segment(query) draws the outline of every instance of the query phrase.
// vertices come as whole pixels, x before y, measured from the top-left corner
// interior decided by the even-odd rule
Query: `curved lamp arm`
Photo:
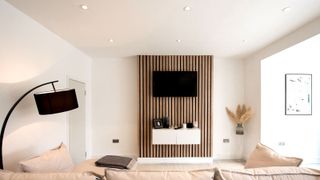
[[[33,88],[28,91],[24,94],[16,101],[7,114],[3,123],[1,131],[0,140],[0,169],[3,169],[3,156],[2,151],[3,139],[5,131],[6,126],[8,121],[11,114],[15,108],[23,98],[34,90],[40,87],[44,86],[48,84],[52,84],[54,91],[55,91],[54,83],[58,82],[58,80],[57,80],[49,82],[45,83],[44,83]]]

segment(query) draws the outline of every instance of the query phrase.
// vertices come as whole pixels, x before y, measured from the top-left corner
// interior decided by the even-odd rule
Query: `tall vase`
[[[239,135],[243,135],[244,134],[244,130],[243,125],[242,123],[237,123],[236,130],[236,134]]]

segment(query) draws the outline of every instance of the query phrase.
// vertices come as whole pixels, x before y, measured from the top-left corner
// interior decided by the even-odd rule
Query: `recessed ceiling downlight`
[[[191,9],[191,7],[190,6],[186,6],[182,9],[185,11],[190,11]]]
[[[113,43],[114,41],[111,37],[109,40],[110,43]]]
[[[176,40],[177,43],[181,43],[181,40],[179,39]]]
[[[291,11],[291,7],[286,7],[282,9],[282,12],[286,13]]]
[[[81,4],[81,8],[84,10],[87,10],[88,8],[88,6],[84,4],[82,6]]]

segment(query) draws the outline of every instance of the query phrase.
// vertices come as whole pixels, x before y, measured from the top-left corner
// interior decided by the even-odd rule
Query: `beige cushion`
[[[110,169],[106,169],[105,174],[107,179],[110,180],[135,180],[133,179],[140,180],[212,180],[212,179],[214,175],[214,169],[192,170],[194,171],[146,171],[128,170]]]
[[[57,148],[49,151],[37,157],[28,160],[22,161],[19,163],[22,171],[25,172],[43,172],[64,172],[72,170],[73,166],[72,160],[70,155],[65,145],[63,144],[62,144]]]
[[[91,159],[83,161],[78,164],[75,165],[72,171],[73,172],[84,172],[88,171],[98,173],[96,174],[104,175],[105,171],[105,168],[103,167],[99,167],[95,166],[95,161],[98,159]]]
[[[263,167],[265,168],[260,168],[246,169],[236,170],[218,169],[216,170],[214,180],[269,180],[320,180],[320,171],[308,168],[296,167]]]
[[[10,175],[13,173],[10,171],[4,170],[0,170],[0,180],[10,180]]]
[[[17,173],[0,171],[0,179],[3,180],[95,180],[95,176],[89,174],[83,173]]]
[[[279,166],[298,166],[302,163],[302,159],[293,157],[288,157],[282,156],[270,148],[266,146],[259,143],[254,150],[250,155],[245,165],[245,168],[256,168],[260,167]]]

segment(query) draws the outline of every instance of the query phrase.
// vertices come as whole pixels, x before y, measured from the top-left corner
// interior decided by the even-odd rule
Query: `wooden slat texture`
[[[213,80],[212,74],[213,56],[205,55],[194,56],[184,55],[169,55],[165,56],[155,55],[138,55],[139,75],[139,116],[140,128],[139,132],[140,138],[140,157],[212,157],[212,103],[213,98],[212,94]],[[153,97],[152,82],[152,71],[198,71],[198,97]],[[152,121],[156,118],[162,118],[168,116],[170,124],[179,125],[190,122],[197,121],[201,132],[201,141],[200,145],[152,145]]]

